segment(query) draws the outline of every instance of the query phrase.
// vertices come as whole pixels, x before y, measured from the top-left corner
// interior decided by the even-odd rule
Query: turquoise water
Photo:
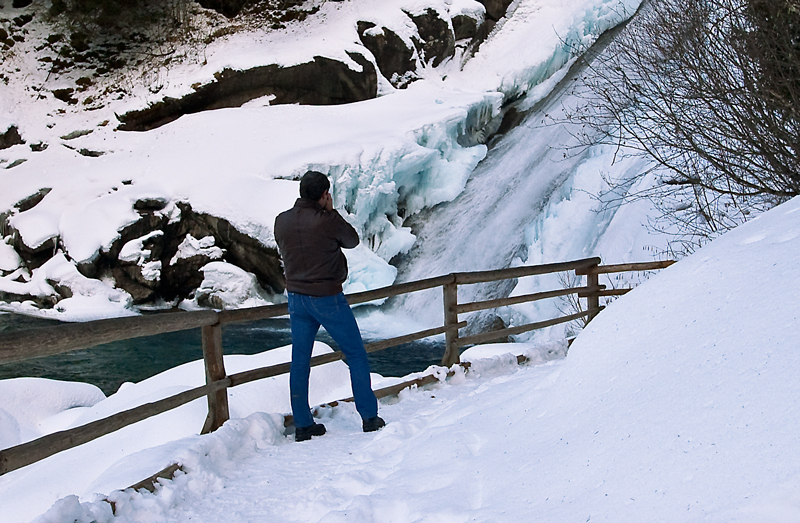
[[[191,330],[115,342],[59,355],[0,365],[0,379],[23,377],[38,377],[95,384],[107,395],[114,393],[123,382],[137,382],[186,362],[202,359],[200,329]],[[288,319],[269,319],[245,324],[234,324],[223,326],[223,345],[225,354],[253,354],[291,344],[291,336]],[[444,349],[443,342],[421,340],[368,355],[373,372],[388,376],[401,376],[424,369],[440,362]],[[0,314],[0,331],[26,329],[52,325],[59,322],[15,314]],[[323,332],[316,338],[336,348],[335,342]]]

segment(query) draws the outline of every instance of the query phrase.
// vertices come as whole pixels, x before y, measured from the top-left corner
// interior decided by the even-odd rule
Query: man
[[[292,359],[290,371],[290,386],[291,402],[296,430],[295,439],[300,442],[326,433],[325,426],[313,421],[308,401],[310,362],[315,335],[322,325],[339,346],[347,359],[356,407],[362,418],[363,432],[377,431],[386,424],[378,415],[377,400],[371,388],[369,365],[358,326],[342,291],[342,285],[348,276],[347,262],[341,248],[355,248],[359,242],[358,233],[334,210],[328,178],[320,172],[308,171],[300,180],[300,196],[293,208],[280,214],[275,220],[274,233],[283,261],[286,283],[292,335]]]

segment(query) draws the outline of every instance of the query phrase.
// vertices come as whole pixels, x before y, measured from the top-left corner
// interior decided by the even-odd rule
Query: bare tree
[[[746,220],[750,212],[764,210],[800,193],[800,27],[800,0],[651,0],[590,67],[584,80],[589,93],[588,102],[570,117],[583,125],[581,140],[586,144],[604,143],[650,157],[660,174],[654,189],[644,196],[655,196],[662,211],[662,227],[671,227],[687,237],[687,247]],[[617,180],[615,186],[629,188],[634,180]]]

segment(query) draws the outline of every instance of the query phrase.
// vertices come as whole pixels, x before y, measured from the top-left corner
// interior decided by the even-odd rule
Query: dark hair
[[[330,183],[327,177],[322,173],[314,171],[307,171],[302,177],[300,181],[300,198],[318,201],[326,191],[328,191],[330,187]]]

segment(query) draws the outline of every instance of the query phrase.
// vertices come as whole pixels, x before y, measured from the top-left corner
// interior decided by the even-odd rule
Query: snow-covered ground
[[[0,477],[0,505],[5,521],[110,521],[113,499],[119,521],[371,521],[380,522],[553,521],[702,521],[795,522],[800,520],[800,444],[798,290],[800,278],[793,264],[800,254],[800,200],[796,199],[723,236],[613,303],[578,336],[565,359],[546,361],[564,349],[559,343],[482,346],[464,354],[475,361],[471,372],[443,380],[446,369],[428,369],[444,381],[424,390],[410,390],[380,405],[388,426],[376,434],[362,434],[354,407],[346,404],[321,414],[329,434],[299,445],[283,434],[281,414],[289,412],[286,376],[257,382],[230,390],[232,420],[214,434],[198,436],[207,408],[203,399]],[[189,116],[144,134],[115,132],[103,121],[153,99],[144,85],[98,112],[58,111],[53,99],[31,101],[31,94],[12,81],[0,97],[0,130],[15,122],[30,143],[51,143],[42,153],[20,145],[1,151],[2,178],[0,213],[44,187],[52,189],[34,209],[13,214],[9,220],[31,247],[58,236],[66,251],[27,275],[7,243],[0,240],[0,291],[48,293],[53,282],[67,283],[77,293],[46,313],[67,320],[136,313],[125,294],[98,280],[87,280],[75,267],[114,240],[120,228],[135,219],[131,204],[144,197],[169,201],[162,213],[174,213],[177,200],[227,220],[269,246],[274,215],[291,205],[298,191],[295,176],[312,167],[333,177],[336,205],[361,232],[365,246],[350,257],[352,291],[389,284],[397,272],[388,262],[418,241],[400,218],[398,203],[410,214],[470,193],[464,190],[487,146],[458,143],[496,115],[501,102],[528,90],[530,100],[543,99],[565,73],[575,43],[588,44],[635,9],[637,0],[519,0],[464,70],[447,62],[404,91],[382,85],[379,99],[339,107],[264,106],[264,102]],[[648,208],[632,207],[600,215],[589,193],[596,191],[614,153],[595,147],[537,195],[541,212],[527,223],[504,228],[475,219],[475,228],[521,243],[524,253],[502,263],[544,263],[602,253],[605,262],[641,261],[647,247],[641,227]],[[24,378],[0,381],[0,449],[203,384],[202,362],[192,362],[136,384],[126,384],[107,399],[92,385]],[[464,9],[469,0],[324,2],[312,31],[292,26],[271,36],[233,35],[210,46],[205,61],[163,76],[163,93],[178,95],[224,66],[243,67],[275,62],[298,63],[317,53],[346,60],[344,51],[357,44],[353,21],[368,13],[394,25],[402,8]],[[349,397],[345,365],[339,361],[313,370],[312,403]],[[161,482],[155,494],[121,490],[177,461],[185,469],[174,480]],[[234,372],[287,359],[286,347],[255,356],[226,356],[226,370]],[[226,275],[243,285],[252,279],[215,261],[209,264],[207,286],[226,290]],[[492,165],[523,164],[513,151],[477,169],[491,188]],[[236,286],[230,300],[251,306],[269,298]],[[382,312],[367,320],[399,334],[395,318]],[[535,364],[517,366],[509,351],[528,353]],[[435,248],[415,268],[435,267],[440,258]],[[42,313],[29,304],[6,304],[4,308]],[[531,292],[539,284],[522,281],[516,293]],[[32,69],[29,79],[41,86],[44,72]],[[107,153],[97,158],[77,154],[80,148]],[[514,191],[517,182],[502,182],[497,192]],[[524,129],[497,148],[511,149]],[[376,388],[398,381],[375,375]],[[216,248],[197,237],[195,250]],[[477,248],[468,263],[486,262]],[[554,167],[546,161],[530,178]],[[139,257],[135,244],[123,256]],[[61,138],[85,129],[93,133]]]
[[[793,266],[800,255],[800,199],[795,199],[730,232],[657,275],[607,308],[574,341],[566,358],[544,362],[549,348],[522,344],[479,346],[464,355],[473,361],[472,371],[382,403],[381,414],[389,423],[381,432],[363,434],[354,407],[344,404],[321,414],[330,433],[300,444],[283,435],[280,415],[289,405],[285,377],[255,383],[230,391],[234,418],[213,435],[191,435],[202,423],[206,409],[202,400],[0,477],[0,502],[5,522],[27,521],[46,511],[37,522],[172,521],[316,521],[433,522],[504,521],[794,522],[800,520],[800,384],[795,377],[800,370],[798,315],[800,276]],[[97,400],[85,386],[39,383],[49,399],[47,409],[30,410],[23,395],[33,384],[4,382],[3,398],[18,398],[17,410],[4,415],[19,419],[25,434],[64,427],[203,382],[200,362],[173,369],[90,406],[61,410],[70,404]],[[316,369],[314,401],[347,394],[345,371],[340,362]],[[155,493],[119,490],[173,463],[181,464],[185,472],[159,483]],[[263,355],[227,357],[230,368],[270,361],[280,350]],[[519,366],[509,352],[528,352],[538,364]],[[103,497],[116,503],[115,518]]]

